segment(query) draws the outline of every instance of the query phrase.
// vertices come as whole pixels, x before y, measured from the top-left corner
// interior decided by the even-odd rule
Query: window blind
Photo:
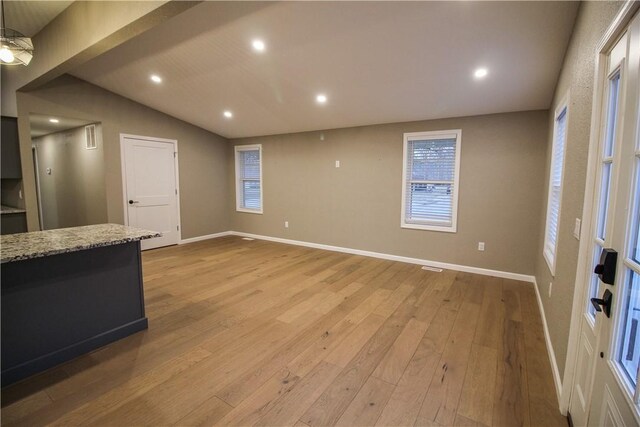
[[[407,141],[405,200],[405,222],[416,224],[432,224],[446,226],[452,225],[454,192],[455,188],[456,156],[456,138],[447,138],[445,139],[417,139]]]
[[[553,146],[551,172],[549,187],[549,203],[547,215],[545,250],[554,260],[556,249],[559,225],[559,219],[561,199],[561,189],[566,137],[566,124],[567,110],[566,106],[561,112],[556,119],[555,133]]]

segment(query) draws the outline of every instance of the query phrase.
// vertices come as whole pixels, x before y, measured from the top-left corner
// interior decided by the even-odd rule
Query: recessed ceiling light
[[[54,118],[50,118],[49,121],[52,123],[59,123],[59,120]]]
[[[154,74],[150,76],[150,78],[154,83],[158,83],[158,84],[162,82],[162,78],[159,76]]]
[[[253,49],[259,52],[261,52],[265,51],[266,46],[265,45],[264,41],[263,41],[259,39],[256,39],[252,41],[252,45]]]
[[[327,96],[324,94],[318,94],[316,97],[316,101],[321,104],[323,104],[327,102]]]
[[[227,110],[223,112],[223,115],[227,118],[231,118],[233,117],[233,113],[230,111]]]
[[[488,71],[487,68],[479,68],[474,71],[474,76],[476,79],[480,79],[485,77],[488,75]]]

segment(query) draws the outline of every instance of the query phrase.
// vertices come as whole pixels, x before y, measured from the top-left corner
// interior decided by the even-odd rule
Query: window
[[[617,333],[618,349],[617,358],[619,370],[623,373],[623,378],[627,380],[633,390],[637,390],[640,367],[640,132],[638,134],[635,151],[633,201],[630,207],[630,220],[632,225],[627,232],[628,244],[623,264],[626,276],[625,282],[619,291],[622,292],[622,323]],[[640,393],[635,391],[635,402],[639,404]]]
[[[606,106],[605,129],[602,147],[599,154],[600,169],[599,174],[599,184],[596,191],[597,202],[596,223],[594,239],[594,259],[592,265],[592,270],[598,264],[602,249],[606,247],[605,241],[607,237],[607,223],[609,207],[611,203],[611,181],[614,164],[614,154],[616,142],[616,131],[619,113],[618,108],[618,102],[620,87],[620,71],[618,70],[608,79],[608,97]],[[596,311],[590,302],[590,298],[597,297],[599,289],[599,280],[597,275],[592,275],[589,287],[589,300],[587,304],[587,311],[592,321],[595,322]]]
[[[566,142],[568,106],[566,96],[559,108],[556,110],[552,153],[546,221],[545,236],[543,255],[548,265],[552,275],[555,275],[555,265],[560,215],[564,158]]]
[[[444,131],[409,133],[404,133],[404,158],[401,227],[428,230],[451,232],[456,232],[461,138],[461,129]]]
[[[621,303],[623,308],[621,313],[622,323],[617,333],[617,339],[619,347],[617,356],[618,367],[622,372],[634,391],[634,400],[636,404],[640,404],[640,390],[638,383],[640,368],[640,216],[640,132],[636,132],[634,167],[634,179],[629,221],[631,225],[626,233],[627,247],[623,263],[626,273],[625,282],[618,291],[622,293]],[[610,93],[615,91],[614,95],[610,94],[609,110],[611,115],[616,115],[613,119],[608,119],[606,138],[610,138],[614,141],[610,145],[615,145],[617,141],[615,128],[617,123],[618,109],[618,101],[620,86],[620,70],[610,79]],[[605,146],[605,156],[612,156],[615,148],[607,149],[608,141]],[[640,122],[638,122],[638,130],[640,130]]]
[[[241,212],[262,213],[262,166],[261,145],[248,145],[244,146],[235,146],[236,175],[236,209]]]

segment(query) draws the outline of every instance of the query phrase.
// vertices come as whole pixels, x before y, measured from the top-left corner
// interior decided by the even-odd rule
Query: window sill
[[[549,269],[551,276],[555,278],[555,261],[553,257],[549,251],[545,249],[543,252],[543,256]]]
[[[422,230],[429,231],[434,231],[452,233],[456,233],[457,229],[455,225],[449,226],[443,226],[427,224],[421,224],[401,223],[401,228],[412,229]]]
[[[263,210],[261,209],[254,209],[240,208],[236,208],[237,213],[238,212],[256,214],[263,214]]]

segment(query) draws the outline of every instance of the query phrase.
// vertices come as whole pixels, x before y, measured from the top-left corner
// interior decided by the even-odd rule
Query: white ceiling
[[[556,82],[578,8],[578,2],[289,2],[267,3],[233,2],[204,2],[74,70],[72,74],[114,92],[216,133],[232,138],[373,124],[549,108]],[[489,76],[480,82],[473,79],[473,70],[480,65],[489,68]],[[251,49],[251,40],[258,37],[265,41],[267,48],[261,55]],[[323,107],[315,104],[315,95],[326,92],[329,100]],[[164,80],[159,86],[150,82],[149,73],[158,73]],[[234,113],[233,119],[225,119],[222,114],[227,109]]]
[[[28,37],[32,37],[36,34],[47,24],[72,3],[74,1],[31,1],[22,0],[18,1],[3,1],[6,15],[5,19],[5,23],[7,27],[18,31]]]
[[[30,114],[29,117],[30,121],[31,137],[34,138],[54,133],[76,128],[90,124],[95,122],[79,119],[57,116],[52,116],[36,114]],[[50,119],[58,119],[58,123],[51,123]]]

